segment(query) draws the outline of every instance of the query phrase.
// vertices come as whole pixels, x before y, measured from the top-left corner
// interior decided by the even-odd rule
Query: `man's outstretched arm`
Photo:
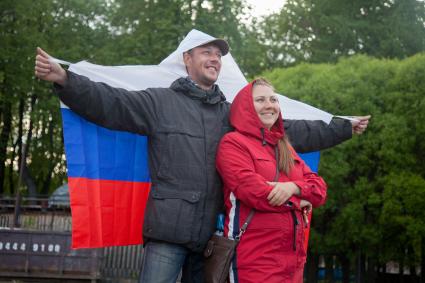
[[[145,135],[149,135],[155,124],[157,111],[155,109],[152,97],[149,93],[142,91],[130,91],[120,88],[113,87],[101,82],[94,82],[86,77],[67,71],[51,59],[51,56],[38,47],[35,64],[35,75],[39,78],[46,81],[54,83],[54,90],[61,100],[66,105],[77,114],[98,125],[115,130],[127,131]]]
[[[339,118],[333,118],[329,124],[326,123],[320,120],[315,121],[303,120],[284,120],[285,131],[289,138],[292,145],[296,151],[301,153],[321,150],[335,146],[351,138],[353,133],[356,134],[362,134],[366,129],[371,115],[367,116],[357,116],[351,121]]]

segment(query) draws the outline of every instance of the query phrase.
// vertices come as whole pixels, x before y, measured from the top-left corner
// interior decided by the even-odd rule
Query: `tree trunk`
[[[19,114],[18,133],[17,139],[18,149],[18,173],[21,174],[23,174],[20,172],[21,168],[22,161],[23,155],[22,156],[23,145],[23,118],[24,106],[24,102],[23,98],[20,98],[19,103]],[[20,188],[16,188],[15,193],[18,189]],[[20,184],[21,186],[24,184]]]
[[[425,283],[425,237],[422,237],[421,246],[421,260],[420,267],[421,269],[419,282],[421,283]]]
[[[376,282],[377,276],[377,269],[379,268],[377,264],[377,260],[375,258],[369,257],[367,259],[367,268],[365,282],[369,283],[373,283]]]
[[[7,101],[4,101],[2,107],[2,114],[3,118],[2,125],[3,123],[3,128],[0,135],[0,194],[4,194],[5,190],[4,191],[5,177],[5,163],[7,156],[7,144],[9,139],[11,128],[12,118],[11,107],[11,103]]]
[[[409,268],[410,278],[411,276],[412,280],[415,278],[416,278],[416,269],[414,265],[410,265]]]
[[[407,250],[408,265],[409,271],[409,276],[404,276],[405,278],[407,277],[406,281],[409,282],[418,282],[416,272],[416,267],[414,262],[412,262],[414,257],[415,257],[413,245],[409,244]]]
[[[28,191],[28,196],[33,198],[37,196],[37,188],[33,178],[32,177],[29,169],[25,161],[23,168],[22,177],[23,184],[24,182],[27,187]]]
[[[404,260],[402,260],[404,259],[400,260],[399,265],[399,283],[403,283],[404,281],[404,275],[403,277],[404,271]]]
[[[345,254],[341,254],[343,255],[340,255],[340,259],[342,268],[342,272],[343,276],[342,281],[344,283],[350,283],[350,264],[351,266],[350,260]]]
[[[333,255],[326,255],[325,258],[325,271],[326,269],[325,276],[325,281],[328,282],[333,283],[334,281],[333,275],[334,271],[333,265],[334,265]]]
[[[22,170],[24,170],[19,174],[22,174],[22,179],[23,183],[27,186],[28,190],[28,197],[37,197],[37,188],[33,178],[32,177],[26,161],[30,147],[32,138],[32,132],[34,123],[32,119],[30,119],[29,127],[27,136],[26,141],[26,146],[24,146],[23,136],[24,136],[23,130],[25,105],[25,99],[21,98],[19,101],[19,111],[18,146],[18,150],[19,164],[23,164]],[[37,97],[33,94],[31,98],[29,111],[32,111]],[[21,152],[25,149],[25,152]]]
[[[314,283],[318,282],[317,274],[318,274],[319,255],[314,253],[308,252],[308,254],[306,266],[306,270],[305,275],[306,273],[306,282],[309,283]]]
[[[44,195],[48,195],[49,192],[52,175],[56,160],[52,159],[51,157],[49,165],[49,169],[47,175],[44,179],[41,193]],[[53,144],[53,136],[54,124],[52,119],[49,124],[48,135],[49,133],[49,150],[52,157],[53,157],[53,149],[54,151]]]
[[[17,141],[13,143],[13,146],[10,159],[9,172],[8,176],[9,178],[9,192],[11,193],[13,192],[15,188],[14,173],[14,164],[16,156],[16,153]]]
[[[365,255],[360,251],[359,250],[357,257],[356,277],[356,283],[361,283],[365,282]]]
[[[379,266],[377,278],[376,282],[383,282],[382,280],[384,279],[387,272],[387,266],[384,262],[384,264],[380,264]]]
[[[32,177],[30,173],[30,171],[27,164],[26,163],[26,158],[28,155],[30,148],[32,138],[33,124],[34,126],[33,119],[30,119],[30,121],[26,142],[27,142],[26,149],[24,157],[24,166],[23,179],[28,188],[28,195],[31,197],[36,197],[37,195],[37,188],[33,178]],[[30,107],[30,111],[32,111],[36,100],[36,96],[33,94],[31,97]]]

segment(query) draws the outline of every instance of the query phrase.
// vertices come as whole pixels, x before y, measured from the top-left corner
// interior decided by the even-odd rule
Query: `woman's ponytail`
[[[279,139],[278,143],[279,155],[279,170],[284,172],[286,175],[290,175],[289,174],[292,169],[294,165],[294,160],[291,149],[290,150],[291,146],[288,139],[286,135],[283,138]]]

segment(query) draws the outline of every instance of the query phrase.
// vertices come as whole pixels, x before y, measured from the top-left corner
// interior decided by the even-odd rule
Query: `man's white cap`
[[[229,46],[227,42],[223,39],[217,39],[207,42],[204,44],[203,45],[211,44],[217,46],[220,50],[222,54],[222,56],[224,56],[228,53],[229,49]]]
[[[191,49],[200,46],[208,44],[213,44],[217,46],[221,51],[223,56],[225,56],[229,51],[229,44],[223,39],[216,38],[204,33],[199,31],[195,29],[194,29],[189,32],[185,38],[180,44],[176,51],[179,52],[183,53],[190,50]]]

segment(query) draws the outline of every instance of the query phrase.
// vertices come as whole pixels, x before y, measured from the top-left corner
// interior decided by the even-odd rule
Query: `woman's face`
[[[273,89],[268,86],[262,85],[255,85],[253,88],[253,94],[254,106],[257,114],[260,120],[265,127],[270,130],[278,118],[280,110],[278,98],[276,94],[274,93]]]

